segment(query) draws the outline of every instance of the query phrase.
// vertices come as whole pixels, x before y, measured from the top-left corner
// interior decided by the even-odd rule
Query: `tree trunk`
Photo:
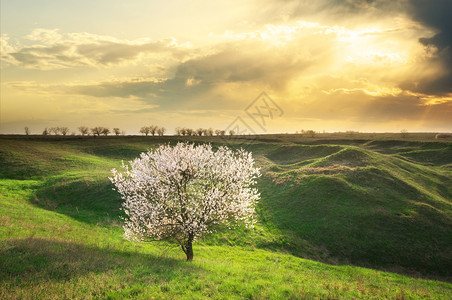
[[[193,261],[193,251],[192,242],[187,242],[186,247],[186,251],[187,261]]]
[[[193,261],[193,246],[194,234],[190,233],[187,240],[185,245],[183,248],[184,251],[187,257],[187,261]]]

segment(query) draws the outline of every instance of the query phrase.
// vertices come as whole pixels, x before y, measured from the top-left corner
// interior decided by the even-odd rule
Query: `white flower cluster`
[[[220,224],[231,225],[238,221],[243,221],[247,226],[252,226],[254,221],[253,217],[256,202],[259,198],[259,192],[253,187],[256,178],[260,176],[259,169],[254,167],[254,161],[251,154],[243,150],[235,152],[226,147],[219,147],[218,151],[213,151],[211,145],[197,145],[179,142],[176,146],[163,145],[152,151],[145,153],[127,165],[122,164],[123,172],[112,169],[113,175],[110,179],[124,200],[123,208],[127,216],[124,225],[126,239],[134,240],[163,239],[174,238],[183,246],[211,230],[213,225]]]

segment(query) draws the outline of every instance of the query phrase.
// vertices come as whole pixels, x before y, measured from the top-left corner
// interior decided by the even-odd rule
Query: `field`
[[[125,137],[0,136],[0,299],[41,299],[64,298],[95,299],[154,298],[282,299],[301,298],[338,298],[447,299],[452,293],[452,140],[434,140],[434,134],[411,134],[403,139],[398,134],[321,134],[314,138],[297,135],[269,135],[226,138],[214,137]],[[253,230],[243,228],[221,229],[195,244],[193,262],[185,262],[185,255],[179,248],[160,242],[136,244],[123,240],[119,216],[121,199],[108,180],[111,169],[160,144],[187,141],[244,148],[252,152],[263,175],[258,182],[261,199],[257,206],[258,223]]]

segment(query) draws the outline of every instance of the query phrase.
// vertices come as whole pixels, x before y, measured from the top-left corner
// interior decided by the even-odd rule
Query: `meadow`
[[[315,137],[288,134],[232,137],[158,137],[0,136],[0,299],[122,299],[126,298],[185,299],[207,298],[224,299],[330,299],[371,298],[410,299],[447,299],[452,293],[452,140],[434,140],[434,134],[412,134],[403,138],[396,134],[343,134],[320,134]],[[112,169],[163,143],[175,144],[179,141],[243,147],[252,152],[263,175],[257,182],[261,197],[256,210],[258,222],[253,230],[240,227],[230,230],[224,227],[194,244],[194,262],[186,262],[184,253],[178,248],[162,242],[137,244],[124,240],[120,219],[121,198],[108,179]]]

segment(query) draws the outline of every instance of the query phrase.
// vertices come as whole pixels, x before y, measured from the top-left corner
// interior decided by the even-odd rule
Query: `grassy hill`
[[[0,298],[145,298],[319,298],[446,298],[452,291],[451,279],[452,261],[452,142],[431,140],[428,136],[399,140],[387,135],[367,137],[330,136],[308,138],[292,135],[271,135],[254,137],[228,139],[198,137],[180,138],[198,143],[207,142],[235,147],[244,146],[253,153],[263,174],[258,184],[262,198],[257,207],[258,223],[255,229],[221,230],[195,244],[195,262],[187,263],[181,250],[163,243],[135,244],[123,240],[119,219],[120,198],[107,179],[111,169],[162,143],[176,143],[176,137],[106,137],[101,138],[0,136]]]

